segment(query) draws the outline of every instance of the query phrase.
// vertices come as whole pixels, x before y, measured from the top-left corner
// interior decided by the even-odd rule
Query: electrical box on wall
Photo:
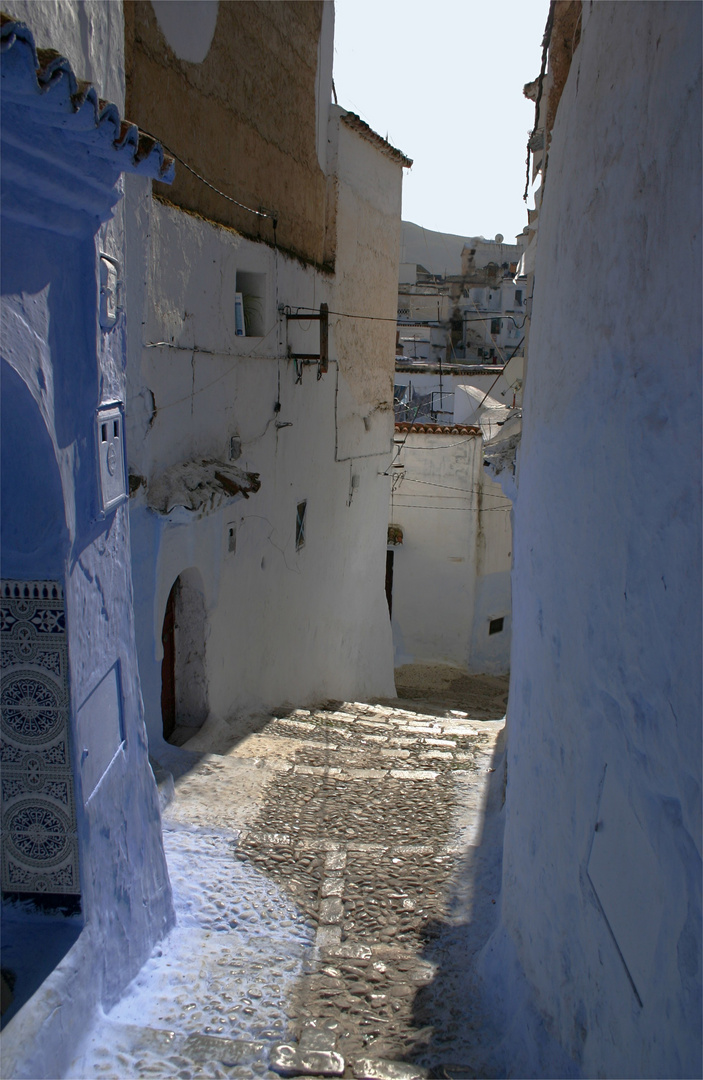
[[[120,267],[117,261],[104,253],[100,253],[100,325],[102,330],[109,331],[116,326],[122,313],[121,299],[122,283],[120,276]]]
[[[109,511],[126,498],[123,412],[120,403],[98,408],[96,415],[96,432],[102,508],[103,512]]]

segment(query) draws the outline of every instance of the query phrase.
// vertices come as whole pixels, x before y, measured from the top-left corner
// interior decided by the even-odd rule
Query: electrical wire
[[[196,396],[209,389],[218,382],[227,377],[235,369],[236,363],[233,363],[223,372],[210,382],[185,396],[163,405],[158,405],[157,412],[162,411],[191,400]],[[169,342],[145,343],[144,348],[168,347],[180,352],[186,352],[194,355],[198,353],[213,356],[232,356],[233,354],[218,353],[202,349],[196,346],[192,347],[179,346]],[[262,357],[256,357],[256,351],[278,326],[278,321],[248,354],[236,354],[236,361],[250,358],[265,359]]]
[[[333,315],[353,319],[389,322],[396,324],[398,323],[397,317],[384,317],[346,313],[329,310],[327,315]],[[300,306],[296,308],[296,313],[301,312],[306,312],[317,313],[317,309]]]
[[[512,504],[506,504],[505,506],[484,508],[470,507],[439,507],[421,504],[400,504],[399,509],[426,509],[433,510],[437,512],[475,512],[479,513],[498,512],[504,512],[511,509]]]
[[[425,326],[440,325],[440,320],[413,320],[407,321],[393,317],[386,317],[356,314],[329,310],[327,314],[351,319],[375,321],[391,322],[400,326]],[[499,318],[513,322],[517,329],[523,329],[524,321],[519,325],[513,316],[506,313],[491,314],[487,317],[481,315],[478,308],[473,304],[478,314],[478,319],[465,319],[464,322],[480,322],[487,323],[490,318]],[[317,313],[318,309],[301,306],[295,308],[296,313],[303,312]]]
[[[394,445],[399,447],[387,470],[382,474],[387,476],[403,449],[410,433],[408,430],[403,441],[399,444],[394,441]],[[414,423],[415,420],[422,405],[422,402],[419,402],[416,408],[414,417],[410,424]]]
[[[143,128],[139,128],[143,133],[161,145],[163,149],[184,167],[194,176],[219,195],[236,206],[258,217],[271,219],[274,231],[274,240],[279,217],[274,212],[265,210],[256,210],[250,207],[222,191],[195,170],[182,158],[159,138]]]
[[[445,441],[441,446],[425,447],[413,447],[413,454],[416,450],[419,452],[425,452],[444,451],[448,446],[452,447],[460,445],[470,439],[478,437],[477,435],[468,435],[461,437],[450,443]],[[402,451],[409,434],[425,434],[421,432],[408,432],[403,443],[398,443],[394,441],[394,445],[399,446]],[[431,432],[427,434],[438,434]]]
[[[430,481],[424,481],[401,475],[399,480],[431,486],[442,489],[467,493],[480,494],[484,497],[493,498],[505,498],[505,496],[501,496],[486,492],[481,489],[467,489],[446,485],[440,484]],[[438,499],[444,496],[437,496]]]

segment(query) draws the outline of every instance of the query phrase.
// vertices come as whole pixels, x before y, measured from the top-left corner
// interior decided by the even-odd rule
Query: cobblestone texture
[[[338,703],[272,717],[225,753],[191,755],[164,816],[164,835],[178,915],[178,926],[154,953],[119,1005],[91,1029],[68,1075],[75,1077],[253,1077],[341,1075],[376,1080],[478,1075],[480,1017],[466,1015],[460,963],[444,963],[448,954],[462,946],[461,930],[474,895],[461,866],[482,841],[484,799],[502,721],[484,715],[501,716],[507,687],[496,679],[478,718],[435,705]]]

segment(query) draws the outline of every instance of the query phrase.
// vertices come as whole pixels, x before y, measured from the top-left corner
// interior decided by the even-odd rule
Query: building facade
[[[28,898],[69,914],[59,934],[67,947],[59,961],[55,918],[37,926],[51,941],[28,1008],[18,922],[14,1015],[3,1031],[3,1066],[15,1076],[60,1076],[90,1009],[114,1002],[174,920],[150,753],[201,729],[232,731],[231,721],[284,702],[393,693],[392,642],[383,586],[393,415],[393,364],[402,169],[409,161],[354,115],[330,104],[333,4],[19,4],[13,18],[3,22],[3,538],[3,891],[9,905]],[[140,126],[121,120],[125,96]]]
[[[236,720],[283,704],[392,692],[392,645],[383,590],[389,480],[386,474],[392,436],[393,343],[402,169],[409,161],[357,118],[330,103],[333,15],[332,4],[221,4],[199,60],[192,59],[188,35],[157,5],[136,3],[128,10],[126,55],[129,109],[145,129],[156,132],[207,184],[183,167],[171,188],[132,183],[127,194],[131,365],[127,413],[139,660],[150,744],[154,753],[164,737],[182,742],[207,721],[210,731],[236,731]],[[175,79],[186,98],[159,94],[159,87]],[[186,3],[175,12],[187,22]]]
[[[416,235],[417,226],[403,221],[402,258],[399,275],[397,356],[409,363],[414,362],[502,366],[511,358],[522,359],[527,288],[523,272],[523,255],[528,239],[527,229],[518,236],[515,244],[506,244],[500,234],[492,241],[478,236],[464,240],[459,237],[422,230],[422,238]]]
[[[483,434],[479,425],[410,423],[396,423],[395,452],[390,472],[392,485],[389,518],[387,565],[387,597],[391,612],[396,666],[413,663],[448,664],[470,673],[505,674],[509,669],[511,614],[510,585],[511,549],[510,501],[483,470]]]

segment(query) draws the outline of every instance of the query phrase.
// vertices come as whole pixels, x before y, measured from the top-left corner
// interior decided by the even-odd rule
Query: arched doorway
[[[208,699],[205,654],[206,623],[207,619],[202,578],[196,569],[190,568],[180,574],[171,588],[166,606],[162,631],[163,656],[162,667],[161,707],[164,740],[181,746],[203,725],[208,713]]]

